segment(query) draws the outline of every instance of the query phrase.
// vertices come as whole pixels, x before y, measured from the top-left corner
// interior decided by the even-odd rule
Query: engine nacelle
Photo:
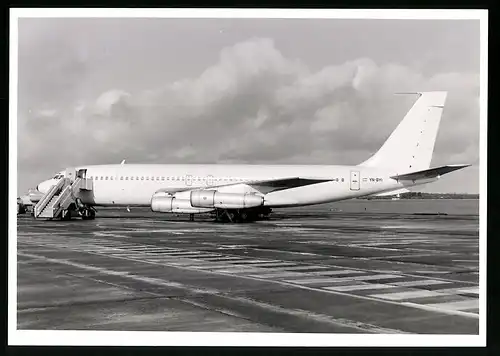
[[[203,213],[212,211],[214,209],[206,209],[193,207],[188,199],[179,199],[167,193],[157,193],[152,196],[151,202],[151,209],[153,212],[172,213],[187,213],[191,214],[198,213]]]
[[[200,190],[191,192],[190,201],[192,207],[206,208],[240,209],[256,207],[264,205],[264,200],[263,196],[252,194],[225,193],[221,193],[214,190]]]

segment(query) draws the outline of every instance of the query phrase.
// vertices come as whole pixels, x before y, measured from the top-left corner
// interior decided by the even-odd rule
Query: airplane
[[[36,190],[32,189],[30,189],[26,195],[22,195],[17,198],[18,212],[18,214],[23,214],[28,211],[31,211],[35,203],[39,201],[42,197],[44,195],[40,192]]]
[[[466,164],[447,165],[430,168],[436,138],[447,94],[442,91],[412,93],[419,96],[403,119],[377,152],[367,160],[357,165],[259,165],[193,164],[170,165],[164,164],[129,164],[123,161],[119,164],[87,165],[59,172],[52,178],[38,184],[37,190],[46,195],[57,182],[76,171],[84,173],[82,177],[92,182],[92,189],[81,191],[67,211],[76,211],[85,219],[95,219],[96,206],[150,207],[153,212],[166,213],[189,214],[192,221],[198,213],[213,213],[217,221],[234,222],[252,221],[267,217],[273,209],[328,203],[371,195],[406,192],[408,188],[437,181],[442,175],[470,166]]]

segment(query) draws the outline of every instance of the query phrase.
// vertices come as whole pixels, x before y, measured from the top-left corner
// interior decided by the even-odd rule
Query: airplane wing
[[[166,188],[160,189],[155,193],[163,192],[172,194],[191,190],[214,189],[230,186],[244,184],[250,186],[263,194],[266,194],[273,191],[283,190],[330,181],[329,179],[304,178],[298,177],[291,177],[289,178],[283,178],[267,180],[247,181],[242,181],[228,184],[214,185],[203,187],[191,187],[187,186],[183,188]]]
[[[457,164],[455,165],[447,165],[420,171],[403,174],[396,175],[390,177],[397,180],[417,180],[421,179],[434,178],[451,172],[457,170],[470,166],[470,164]]]
[[[329,179],[304,178],[298,177],[293,177],[291,178],[284,178],[272,180],[254,181],[244,183],[265,194],[274,191],[289,189],[314,184],[330,181]]]

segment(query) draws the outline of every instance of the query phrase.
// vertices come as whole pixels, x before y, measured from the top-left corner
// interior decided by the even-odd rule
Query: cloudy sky
[[[479,20],[398,20],[172,19],[19,19],[18,110],[18,194],[22,194],[42,180],[67,167],[84,164],[118,163],[125,157],[129,163],[358,164],[376,151],[411,107],[414,98],[392,94],[403,91],[448,90],[449,94],[437,140],[432,164],[471,163],[475,166],[447,176],[422,191],[479,193]]]

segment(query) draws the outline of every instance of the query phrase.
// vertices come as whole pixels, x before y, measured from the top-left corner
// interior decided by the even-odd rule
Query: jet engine
[[[252,194],[223,193],[212,190],[200,190],[198,191],[192,191],[190,197],[190,203],[192,207],[207,208],[238,209],[250,208],[264,205],[264,200],[263,196]]]
[[[165,192],[156,193],[152,196],[151,203],[151,209],[153,212],[172,213],[187,213],[191,214],[198,213],[203,213],[212,211],[214,209],[209,209],[197,208],[190,205],[190,200],[186,199],[179,199]]]

